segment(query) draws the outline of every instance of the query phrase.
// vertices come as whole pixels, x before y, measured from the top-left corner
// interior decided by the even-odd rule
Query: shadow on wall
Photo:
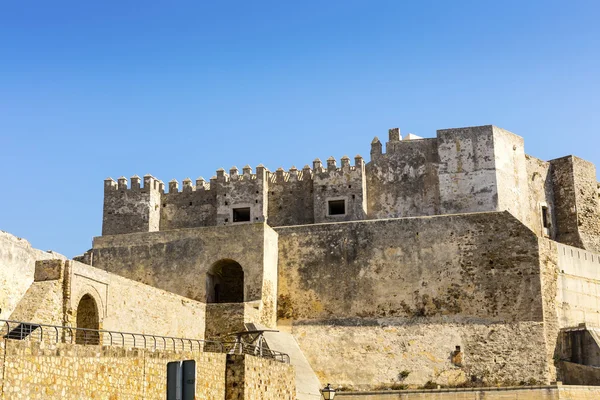
[[[234,260],[228,259],[223,259],[213,264],[207,273],[206,278],[206,291],[207,295],[206,300],[207,303],[240,303],[244,302],[244,272],[242,266]]]

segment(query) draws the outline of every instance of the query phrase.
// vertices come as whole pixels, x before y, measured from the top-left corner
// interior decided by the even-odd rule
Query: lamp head
[[[321,391],[322,396],[324,400],[333,400],[335,396],[336,392],[335,389],[332,388],[329,383],[328,383],[325,388],[324,387]]]

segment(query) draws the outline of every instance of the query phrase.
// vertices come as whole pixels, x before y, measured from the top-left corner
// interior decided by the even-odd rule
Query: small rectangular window
[[[328,215],[343,215],[346,213],[345,208],[345,200],[330,200],[328,203]]]
[[[246,222],[250,221],[250,209],[249,207],[247,208],[237,208],[233,209],[233,222]]]
[[[544,206],[542,206],[542,218],[543,228],[548,228],[550,227],[548,215],[548,207]]]

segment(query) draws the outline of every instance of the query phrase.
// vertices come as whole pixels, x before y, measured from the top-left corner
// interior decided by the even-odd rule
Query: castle
[[[594,385],[600,360],[600,256],[600,189],[594,165],[573,155],[546,162],[525,154],[523,138],[494,126],[438,130],[435,138],[402,137],[398,128],[390,130],[385,149],[377,137],[372,141],[369,163],[361,157],[318,160],[299,169],[269,171],[265,166],[221,169],[211,178],[164,183],[151,175],[105,180],[102,236],[94,238],[92,249],[74,260],[61,260],[61,256],[18,247],[14,239],[4,238],[2,282],[0,318],[80,327],[78,313],[82,299],[92,303],[93,324],[88,327],[197,338],[222,338],[229,333],[257,327],[280,330],[265,337],[270,347],[292,354],[292,364],[304,372],[297,390],[299,398],[312,398],[326,382],[361,391],[395,383],[417,386],[429,383],[454,386],[469,383],[487,385],[549,384],[557,381]],[[59,271],[54,279],[48,278],[47,268]],[[51,265],[42,259],[59,260],[60,266]]]

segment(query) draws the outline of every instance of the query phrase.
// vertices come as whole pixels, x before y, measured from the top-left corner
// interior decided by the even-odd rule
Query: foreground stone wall
[[[228,356],[224,354],[211,353],[156,351],[67,344],[43,344],[21,341],[1,340],[0,345],[0,400],[37,399],[118,399],[123,400],[164,399],[166,391],[166,366],[168,362],[195,359],[197,368],[196,385],[196,399],[224,399],[279,400],[295,400],[294,371],[289,365],[250,356]]]
[[[227,362],[226,383],[227,389],[227,399],[234,399],[257,400],[269,399],[296,400],[295,380],[294,369],[288,365],[270,360],[239,355],[227,355]]]
[[[506,400],[510,399],[529,400],[594,400],[600,397],[600,388],[589,386],[560,386],[530,387],[495,388],[477,389],[451,389],[431,390],[411,391],[413,390],[385,392],[341,392],[336,395],[336,398],[347,400],[427,400],[431,399],[442,400],[478,400],[482,399],[491,400]]]

